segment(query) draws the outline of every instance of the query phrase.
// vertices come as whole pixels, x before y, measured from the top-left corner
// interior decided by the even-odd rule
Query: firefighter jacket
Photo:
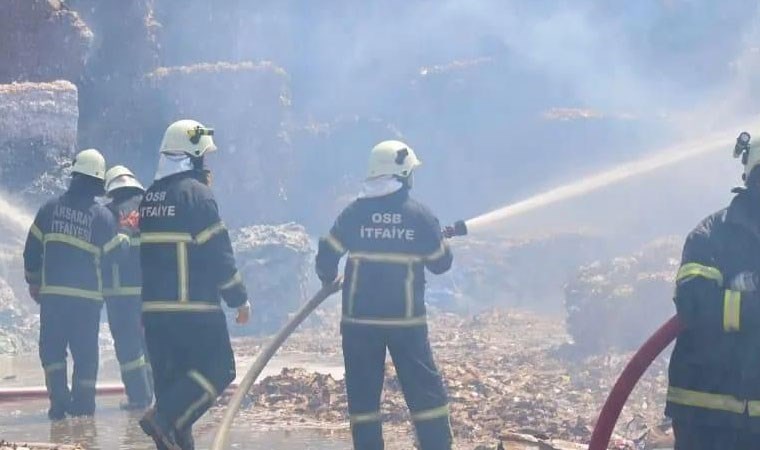
[[[330,282],[337,278],[339,259],[348,252],[344,283],[342,306],[342,325],[393,326],[417,326],[426,324],[424,295],[425,285],[425,268],[436,274],[444,273],[451,267],[453,256],[442,236],[439,222],[428,209],[410,197],[408,189],[404,188],[394,193],[380,197],[358,199],[346,208],[337,219],[328,236],[320,240],[316,263],[318,276],[324,282]]]
[[[130,297],[141,296],[141,276],[139,247],[140,243],[139,228],[139,207],[142,197],[142,192],[136,189],[130,189],[124,188],[122,193],[117,190],[113,199],[107,206],[115,218],[119,233],[129,238],[129,246],[119,260],[114,260],[106,270],[110,270],[110,282],[104,290],[104,294],[108,297]]]
[[[685,328],[678,337],[670,364],[669,373],[670,383],[667,398],[666,414],[676,421],[728,427],[743,427],[749,422],[756,430],[760,430],[760,292],[734,292],[727,286],[734,276],[744,271],[760,272],[760,199],[747,192],[739,192],[728,208],[707,218],[690,233],[684,246],[682,264],[678,273],[675,300],[678,315]]]
[[[177,312],[211,312],[220,311],[220,296],[233,309],[247,302],[247,294],[241,275],[237,270],[228,231],[220,219],[217,205],[210,189],[195,178],[195,172],[189,171],[165,177],[155,182],[144,195],[140,208],[140,254],[143,287],[142,292],[144,313]]]
[[[27,236],[24,254],[24,263],[27,282],[32,285],[40,285],[40,295],[55,295],[79,298],[102,302],[103,298],[103,269],[110,266],[111,261],[118,256],[124,236],[117,235],[114,218],[107,208],[95,202],[93,195],[81,194],[75,186],[58,198],[46,203],[38,212]]]

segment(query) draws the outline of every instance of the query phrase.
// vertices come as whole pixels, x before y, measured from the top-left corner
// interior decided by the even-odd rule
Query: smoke
[[[751,0],[648,0],[612,3],[604,0],[413,0],[328,1],[278,0],[221,2],[156,0],[160,65],[185,66],[218,61],[270,61],[284,69],[283,110],[260,112],[276,104],[261,101],[263,91],[272,86],[241,82],[230,93],[229,82],[193,83],[214,95],[193,95],[192,102],[216,126],[230,165],[237,167],[226,182],[231,185],[254,186],[245,192],[271,190],[286,207],[254,201],[255,209],[219,195],[224,210],[231,210],[230,222],[239,224],[263,217],[267,220],[299,220],[316,233],[327,228],[337,208],[355,192],[365,171],[366,153],[381,138],[399,138],[410,142],[425,162],[417,178],[417,195],[439,212],[444,222],[469,217],[635,159],[674,143],[698,140],[759,112],[751,102],[758,65],[758,5]],[[189,100],[176,98],[164,88],[148,109],[175,112]],[[238,162],[246,144],[261,141],[265,151],[260,168]],[[163,123],[143,126],[145,138],[133,146],[155,149]],[[727,179],[698,185],[700,192],[725,191],[738,179],[739,168]],[[250,129],[249,125],[268,115],[282,130]],[[153,159],[133,164],[149,175],[155,152],[147,152]],[[578,206],[592,217],[600,208],[591,204]],[[118,52],[109,52],[103,63],[117,64]],[[295,169],[271,165],[291,158]],[[699,218],[677,211],[687,224]],[[663,177],[663,192],[677,180]]]
[[[752,85],[751,68],[758,55],[752,48],[757,26],[757,5],[752,1],[738,0],[717,4],[704,0],[646,0],[639,2],[572,1],[424,0],[351,3],[338,1],[316,7],[297,1],[261,3],[241,15],[236,50],[236,57],[273,59],[291,75],[294,113],[302,120],[330,121],[338,116],[353,115],[380,118],[395,127],[420,153],[425,163],[418,176],[419,193],[448,219],[474,216],[496,205],[530,195],[595,170],[603,170],[674,142],[695,140],[757,110],[744,100]],[[367,135],[336,143],[353,149],[354,182],[362,176],[365,152],[375,143]],[[578,108],[590,114],[561,120],[546,119],[551,108]],[[702,188],[727,190],[735,180],[725,180],[724,184]]]

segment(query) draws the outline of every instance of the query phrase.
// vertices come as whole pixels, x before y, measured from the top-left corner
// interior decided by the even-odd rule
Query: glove
[[[756,292],[760,286],[760,277],[757,273],[750,271],[744,271],[736,275],[730,282],[728,286],[730,290],[742,292]]]
[[[452,225],[446,226],[442,229],[442,234],[444,238],[448,239],[459,236],[466,236],[468,233],[467,224],[461,220],[456,222]]]
[[[126,252],[130,250],[131,244],[131,237],[127,235],[122,235],[121,239],[120,240],[120,248],[122,252]]]
[[[343,283],[343,276],[339,275],[332,281],[322,281],[322,289],[328,289],[332,294],[342,289]]]
[[[34,285],[30,284],[29,286],[28,284],[28,291],[30,296],[35,302],[35,303],[39,304],[39,298],[40,286],[38,285]]]
[[[237,308],[236,323],[240,325],[246,324],[250,320],[251,308],[251,304],[247,301],[242,305]]]

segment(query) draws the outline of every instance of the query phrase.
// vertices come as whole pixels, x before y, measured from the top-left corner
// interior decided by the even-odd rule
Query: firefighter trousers
[[[190,440],[192,426],[210,407],[235,378],[235,362],[224,314],[220,311],[212,312],[188,312],[144,313],[143,318],[148,351],[153,373],[156,402],[156,414],[163,421],[172,425],[179,436],[184,436],[183,441]]]
[[[128,296],[115,296],[106,299],[107,316],[114,343],[117,359],[120,365],[121,378],[124,385],[129,403],[135,406],[149,406],[152,400],[153,395],[148,363],[145,355],[141,311],[142,306],[140,297]]]
[[[66,413],[75,416],[93,415],[95,410],[95,391],[99,360],[99,348],[98,337],[102,302],[79,298],[56,295],[43,295],[40,300],[40,323],[39,354],[45,374],[46,384],[50,401],[49,417],[53,420],[63,419]],[[67,347],[73,357],[73,377],[70,391],[67,378]]]
[[[380,409],[380,401],[384,378],[386,351],[390,353],[405,399],[415,426],[418,442],[421,450],[451,450],[452,440],[447,399],[443,382],[434,362],[428,338],[427,326],[399,327],[395,328],[371,326],[343,325],[342,330],[342,343],[346,374],[349,415],[354,446],[357,450],[381,450],[385,447],[382,435],[382,415]]]
[[[742,429],[725,428],[700,424],[679,422],[674,420],[673,425],[675,440],[675,450],[755,450],[760,449],[760,434]]]

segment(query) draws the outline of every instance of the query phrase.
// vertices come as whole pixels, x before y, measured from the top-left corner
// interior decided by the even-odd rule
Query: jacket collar
[[[733,191],[737,194],[732,201],[726,212],[726,222],[743,228],[750,232],[760,241],[760,200],[750,193],[745,189],[736,189]]]

